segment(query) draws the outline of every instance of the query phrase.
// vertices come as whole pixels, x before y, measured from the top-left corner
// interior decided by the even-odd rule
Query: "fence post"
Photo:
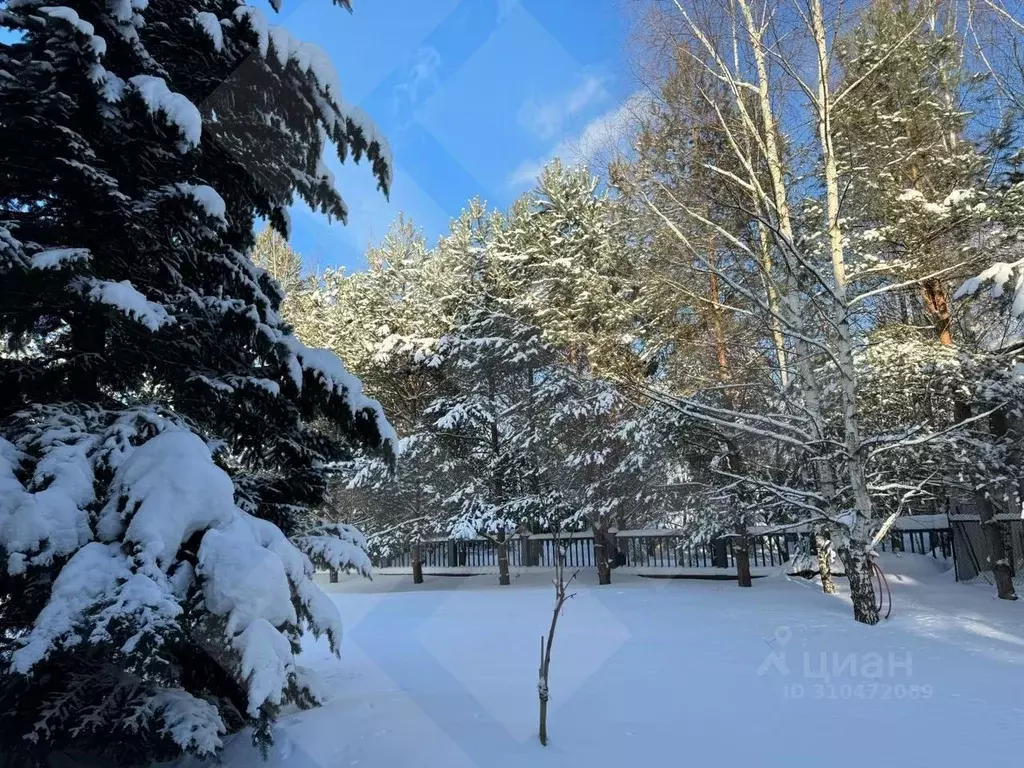
[[[724,537],[720,537],[713,540],[712,567],[728,568],[728,558],[727,541]]]
[[[525,567],[534,566],[533,549],[531,545],[530,534],[528,533],[522,533],[520,536],[520,562]]]

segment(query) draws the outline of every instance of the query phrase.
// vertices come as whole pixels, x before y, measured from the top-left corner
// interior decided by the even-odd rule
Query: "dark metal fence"
[[[952,533],[949,529],[929,529],[912,531],[895,531],[889,536],[880,541],[876,548],[879,552],[907,552],[917,554],[931,555],[937,557],[951,558],[954,554]]]
[[[724,538],[714,542],[694,543],[690,537],[675,531],[623,531],[616,536],[615,545],[621,556],[619,565],[632,568],[735,568],[735,538]],[[419,545],[422,564],[427,568],[496,568],[498,564],[498,545],[490,539],[426,541]],[[813,537],[809,532],[789,533],[770,532],[751,535],[748,541],[750,565],[755,568],[771,568],[785,564],[799,555],[817,555]],[[953,536],[948,527],[916,530],[895,530],[878,544],[877,550],[883,552],[906,552],[948,558],[954,555]],[[525,537],[515,536],[508,541],[509,566],[514,567],[553,567],[557,555],[551,535],[534,535]],[[572,568],[592,567],[597,564],[592,533],[581,533],[560,540],[566,566]],[[375,568],[411,568],[411,552],[406,551],[375,559]],[[1024,538],[1022,538],[1020,552],[1024,555]]]
[[[954,561],[957,581],[968,583],[981,580],[993,584],[992,568],[988,555],[988,545],[979,517],[971,515],[951,516],[951,536],[955,546],[956,554]],[[1000,516],[997,519],[1013,581],[1018,585],[1024,583],[1024,520]]]
[[[641,535],[621,535],[617,537],[618,550],[625,555],[625,565],[629,567],[664,568],[726,568],[735,567],[735,539],[723,539],[718,542],[695,543],[688,537],[676,533],[662,534],[645,533]],[[788,561],[796,548],[791,548],[784,533],[751,537],[748,544],[751,567],[774,567]]]

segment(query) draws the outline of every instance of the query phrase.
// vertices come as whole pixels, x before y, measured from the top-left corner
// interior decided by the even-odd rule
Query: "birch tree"
[[[905,436],[865,434],[857,362],[866,347],[865,322],[878,298],[910,286],[923,287],[940,276],[942,268],[910,270],[911,262],[892,260],[884,268],[899,278],[876,279],[882,270],[850,243],[846,187],[863,171],[843,153],[835,119],[843,105],[871,86],[884,67],[869,67],[861,76],[845,80],[835,66],[840,31],[838,10],[815,0],[788,5],[737,0],[729,4],[675,2],[681,32],[677,45],[715,86],[695,85],[728,151],[730,165],[708,156],[701,163],[743,216],[738,222],[711,218],[706,209],[675,198],[671,210],[663,201],[669,191],[657,176],[649,176],[639,199],[693,258],[694,268],[715,276],[737,296],[727,310],[738,315],[752,315],[779,329],[791,379],[762,411],[731,405],[706,388],[687,396],[655,390],[654,394],[684,417],[727,432],[784,446],[814,470],[810,487],[783,485],[753,471],[732,472],[739,483],[765,490],[806,511],[806,519],[828,526],[849,579],[855,619],[870,624],[879,620],[871,580],[870,543],[877,524],[874,497],[884,489],[872,485],[871,462],[880,444],[892,452],[911,445]],[[744,258],[725,264],[695,236],[695,223],[709,230]],[[755,269],[774,290],[753,290],[742,275]],[[892,42],[894,50],[907,43],[906,35]]]

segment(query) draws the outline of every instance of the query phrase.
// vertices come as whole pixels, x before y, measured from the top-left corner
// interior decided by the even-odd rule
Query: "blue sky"
[[[329,53],[340,75],[345,100],[364,107],[390,141],[396,163],[390,202],[374,190],[368,167],[333,163],[339,186],[351,210],[347,227],[298,207],[292,211],[292,244],[303,256],[308,268],[335,266],[359,269],[367,243],[378,241],[401,211],[414,220],[432,241],[447,228],[448,221],[475,195],[503,208],[530,186],[540,166],[557,153],[574,162],[614,142],[635,87],[625,57],[631,3],[624,0],[354,0],[352,16],[326,0],[285,1],[282,11],[272,23],[284,24],[297,38],[318,44]]]

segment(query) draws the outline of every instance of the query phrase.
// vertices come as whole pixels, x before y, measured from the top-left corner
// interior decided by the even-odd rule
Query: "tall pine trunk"
[[[608,532],[607,524],[600,524],[594,527],[595,542],[594,546],[599,585],[611,585],[611,574]]]
[[[984,533],[988,551],[988,556],[997,590],[997,595],[1000,599],[1017,600],[1003,532],[1003,527],[996,517],[997,508],[989,493],[985,493],[981,499],[980,520],[982,529]],[[989,417],[990,432],[997,438],[1005,438],[1008,431],[1006,414],[1000,409]]]
[[[422,557],[421,544],[417,542],[412,544],[411,549],[411,560],[413,580],[414,584],[423,584],[423,578]]]
[[[1004,538],[1002,523],[996,518],[997,508],[986,494],[981,500],[980,513],[980,523],[985,539],[987,551],[987,558],[991,566],[997,591],[997,595],[1000,599],[1013,600],[1017,599]]]
[[[496,538],[499,572],[499,585],[504,586],[510,586],[509,554],[509,539],[504,531],[500,531]]]
[[[741,587],[752,587],[752,582],[749,553],[750,540],[745,526],[741,526],[735,540],[734,549],[734,557],[737,573],[737,584]]]
[[[925,310],[932,322],[940,344],[951,347],[953,343],[951,329],[952,314],[946,289],[940,278],[932,278],[921,283],[921,294]]]
[[[979,520],[985,543],[986,557],[991,566],[998,598],[1008,600],[1017,599],[1001,524],[996,516],[998,511],[988,492],[979,490],[977,497],[979,504]],[[992,434],[997,437],[1005,437],[1008,427],[1004,413],[998,411],[989,417],[989,427]],[[959,401],[955,405],[955,417],[958,422],[970,418],[972,410],[969,404]]]

